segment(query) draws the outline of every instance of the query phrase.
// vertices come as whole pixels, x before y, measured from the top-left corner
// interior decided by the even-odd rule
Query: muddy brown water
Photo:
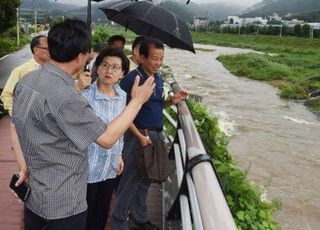
[[[277,89],[266,83],[235,76],[228,71],[216,59],[219,55],[249,52],[251,50],[204,45],[196,45],[197,48],[204,48],[209,50],[198,50],[196,55],[190,52],[173,49],[166,49],[165,63],[170,65],[180,86],[190,92],[202,96],[210,111],[219,117],[221,127],[230,137],[228,148],[233,157],[237,160],[240,168],[245,169],[250,168],[248,176],[250,180],[262,186],[264,191],[264,199],[280,199],[282,203],[282,209],[274,214],[283,229],[294,230],[320,230],[320,121],[300,103],[280,99]]]

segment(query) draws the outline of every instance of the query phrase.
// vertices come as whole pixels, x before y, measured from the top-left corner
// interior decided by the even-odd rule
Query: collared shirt
[[[137,68],[138,65],[134,62],[133,61],[131,57],[128,57],[129,61],[130,61],[129,68],[129,72],[130,72]]]
[[[103,181],[110,178],[115,178],[117,175],[117,167],[119,163],[119,156],[121,155],[123,147],[123,136],[110,149],[106,149],[102,147],[95,143],[90,144],[88,148],[89,166],[89,170],[88,183],[94,183]],[[86,97],[94,111],[107,125],[109,123],[122,112],[126,105],[126,93],[122,90],[118,84],[114,84],[114,88],[116,95],[112,97],[109,97],[98,90],[97,81],[95,81],[90,88],[86,89],[82,91],[82,95]]]
[[[46,63],[40,69],[28,74],[17,83],[14,92],[13,111],[12,122],[15,124],[18,136],[30,175],[29,176],[29,183],[32,191],[24,205],[38,215],[46,219],[54,219],[65,218],[85,211],[87,207],[86,198],[87,177],[88,169],[87,146],[97,139],[104,132],[106,125],[99,117],[97,117],[86,99],[73,89],[74,82],[68,74],[58,67],[50,63]]]
[[[163,110],[164,106],[163,93],[163,81],[161,76],[157,72],[155,75],[155,81],[156,85],[153,93],[150,98],[142,107],[135,119],[134,123],[138,129],[155,129],[162,130],[163,126]],[[122,79],[120,84],[122,89],[127,93],[127,104],[131,99],[131,90],[136,76],[139,75],[140,77],[140,81],[139,85],[143,84],[149,76],[144,72],[140,64],[137,68],[129,73]]]
[[[12,116],[12,108],[13,92],[14,88],[17,83],[23,76],[32,71],[39,69],[39,65],[33,58],[21,65],[13,69],[10,75],[2,92],[0,98],[2,101],[5,109],[8,110],[10,116]]]

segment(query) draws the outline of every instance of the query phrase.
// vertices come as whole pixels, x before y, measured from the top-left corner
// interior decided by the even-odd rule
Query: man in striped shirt
[[[28,179],[31,189],[30,195],[25,203],[25,230],[38,229],[81,230],[85,228],[86,214],[86,191],[88,167],[86,152],[88,144],[95,142],[105,148],[111,148],[128,128],[144,103],[148,100],[154,87],[153,80],[147,81],[139,87],[139,77],[135,82],[131,101],[120,115],[107,125],[94,113],[87,100],[83,97],[73,88],[74,84],[71,76],[82,68],[89,57],[89,52],[91,47],[90,34],[84,22],[76,20],[67,20],[53,26],[49,31],[48,38],[49,51],[52,59],[49,63],[44,64],[42,68],[26,75],[16,86],[14,92],[12,123],[11,124],[12,138],[19,169],[20,178],[15,186]]]

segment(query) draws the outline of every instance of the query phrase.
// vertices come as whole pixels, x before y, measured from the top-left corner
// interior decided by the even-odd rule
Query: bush
[[[92,44],[92,48],[95,50],[100,50],[98,49],[102,47],[100,46],[105,46],[107,45],[107,41],[110,36],[110,34],[102,27],[97,27],[93,29]]]
[[[308,90],[307,86],[298,84],[288,83],[280,86],[281,92],[280,96],[287,99],[298,99],[296,100],[302,99],[306,99],[308,96]]]

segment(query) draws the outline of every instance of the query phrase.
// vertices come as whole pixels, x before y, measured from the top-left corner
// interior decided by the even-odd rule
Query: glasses
[[[99,66],[103,69],[102,70],[108,71],[106,70],[110,69],[112,72],[116,72],[122,69],[123,68],[115,64],[113,65],[111,65],[107,63],[104,63]]]
[[[48,50],[48,47],[41,47],[37,46],[37,48],[41,49]]]

